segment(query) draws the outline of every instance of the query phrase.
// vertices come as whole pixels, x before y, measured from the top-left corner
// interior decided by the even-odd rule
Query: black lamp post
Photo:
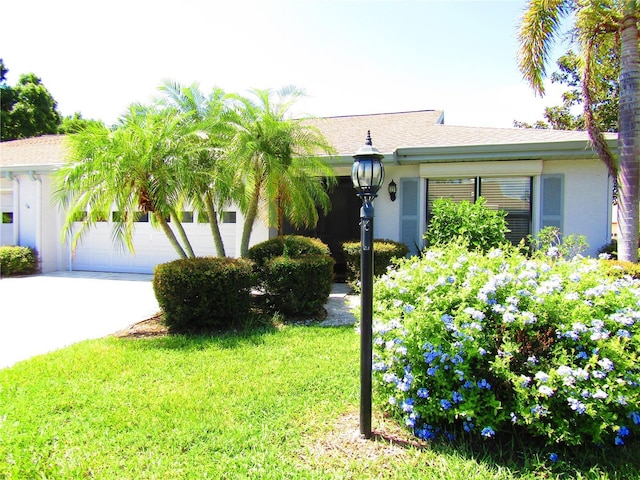
[[[360,371],[361,389],[360,414],[360,433],[367,439],[371,437],[372,387],[372,321],[373,299],[373,228],[374,210],[372,202],[381,186],[384,179],[384,168],[382,164],[383,155],[372,145],[370,133],[368,131],[365,145],[358,150],[354,156],[351,176],[354,187],[362,201],[361,216],[361,319],[360,323],[361,337],[361,367]]]

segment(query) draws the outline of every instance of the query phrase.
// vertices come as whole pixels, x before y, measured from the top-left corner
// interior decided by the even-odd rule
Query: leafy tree
[[[2,116],[0,126],[0,136],[2,141],[33,137],[48,134],[55,134],[61,122],[61,117],[57,110],[57,103],[42,83],[41,79],[32,73],[21,75],[15,87],[11,87],[6,84],[6,75],[8,71],[1,60],[0,62],[2,106]]]
[[[267,226],[275,228],[281,234],[285,217],[295,227],[313,227],[319,219],[318,207],[328,212],[330,204],[327,188],[335,185],[335,178],[331,169],[319,155],[333,153],[332,148],[317,129],[289,116],[289,108],[303,93],[294,87],[288,87],[275,93],[269,90],[253,90],[250,97],[234,96],[235,108],[233,122],[235,133],[228,150],[229,161],[236,167],[235,195],[245,216],[240,251],[242,257],[246,257],[253,225],[258,216],[259,206],[264,206]]]
[[[73,234],[71,248],[75,249],[78,240],[95,224],[108,218],[114,205],[119,214],[113,218],[113,238],[134,252],[132,238],[136,221],[142,214],[149,213],[152,221],[161,228],[180,257],[194,256],[193,250],[185,234],[175,208],[181,197],[183,172],[190,168],[190,159],[199,153],[201,146],[197,132],[191,124],[186,124],[175,110],[159,110],[133,104],[112,131],[100,124],[90,124],[78,133],[69,136],[70,161],[55,173],[56,199],[67,211],[64,227],[64,239]],[[181,244],[169,223],[169,217],[181,236]],[[75,225],[79,226],[74,234]]]
[[[586,130],[585,117],[583,112],[574,113],[579,106],[583,108],[582,91],[581,58],[571,50],[557,60],[558,70],[550,76],[551,82],[565,85],[570,88],[562,94],[562,105],[546,107],[543,114],[545,120],[539,120],[532,124],[518,121],[514,121],[514,126],[520,128],[529,128],[565,130]],[[617,132],[618,128],[619,87],[618,78],[618,72],[620,67],[619,52],[619,45],[615,44],[611,45],[602,44],[597,47],[603,51],[603,60],[595,65],[597,78],[593,85],[594,91],[592,95],[594,119],[602,132]]]
[[[85,128],[91,124],[100,125],[104,125],[102,121],[98,120],[86,119],[83,118],[81,112],[76,112],[71,116],[67,116],[63,118],[61,123],[58,128],[58,134],[70,134],[77,133]]]
[[[519,36],[520,42],[519,65],[524,77],[538,94],[544,94],[543,80],[546,75],[546,66],[554,38],[559,32],[562,19],[572,16],[576,38],[580,49],[581,94],[584,107],[584,122],[594,149],[607,168],[612,178],[617,179],[618,195],[618,221],[620,232],[620,259],[637,262],[638,256],[637,252],[639,220],[640,140],[640,57],[638,41],[638,6],[636,0],[605,0],[597,2],[590,0],[529,0],[529,4],[521,23]],[[612,50],[619,46],[620,51],[619,84],[619,157],[617,163],[605,140],[603,130],[596,117],[596,107],[598,103],[597,87],[602,79],[602,70],[598,67],[609,63]]]

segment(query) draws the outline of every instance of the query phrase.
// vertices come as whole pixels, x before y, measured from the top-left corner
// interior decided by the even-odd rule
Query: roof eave
[[[580,140],[572,140],[572,141],[505,144],[467,145],[423,147],[399,147],[396,152],[397,162],[401,164],[410,164],[424,162],[450,162],[473,161],[502,160],[551,159],[575,159],[598,158],[596,154],[591,148],[588,141]],[[612,153],[617,154],[617,141],[609,139],[608,143]]]

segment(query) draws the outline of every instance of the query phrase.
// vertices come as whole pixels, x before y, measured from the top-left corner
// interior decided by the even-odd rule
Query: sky
[[[13,86],[21,74],[34,72],[57,101],[59,111],[66,116],[78,111],[85,117],[113,124],[132,102],[151,102],[163,81],[169,80],[188,85],[196,82],[205,93],[217,86],[230,93],[247,94],[250,89],[276,89],[293,84],[308,94],[292,108],[296,115],[337,116],[433,109],[445,111],[445,124],[510,128],[515,120],[532,122],[541,118],[545,105],[558,105],[562,87],[550,84],[545,97],[539,99],[522,79],[517,66],[517,28],[527,0],[473,1],[449,0],[225,0],[55,0],[4,1],[0,34],[0,55],[9,71],[6,81]],[[560,42],[553,51],[556,56],[565,52],[570,45]]]

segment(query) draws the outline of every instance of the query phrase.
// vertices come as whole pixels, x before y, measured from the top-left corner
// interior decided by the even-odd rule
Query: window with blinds
[[[432,179],[427,181],[427,222],[430,221],[433,203],[437,198],[448,198],[457,203],[463,200],[474,202],[480,195],[484,198],[489,208],[497,210],[503,210],[507,213],[506,220],[510,231],[506,236],[512,243],[517,243],[531,233],[532,204],[531,199],[532,177],[478,177],[476,178],[448,179]]]
[[[440,179],[427,181],[427,223],[430,219],[434,201],[440,198],[447,198],[453,200],[456,204],[464,200],[473,203],[476,199],[476,178],[464,178],[462,179]]]
[[[497,210],[503,210],[507,213],[506,218],[507,223],[510,230],[506,235],[507,239],[514,243],[517,243],[531,233],[531,187],[532,181],[531,177],[507,177],[485,178],[480,178],[480,194],[486,201],[488,207]]]

